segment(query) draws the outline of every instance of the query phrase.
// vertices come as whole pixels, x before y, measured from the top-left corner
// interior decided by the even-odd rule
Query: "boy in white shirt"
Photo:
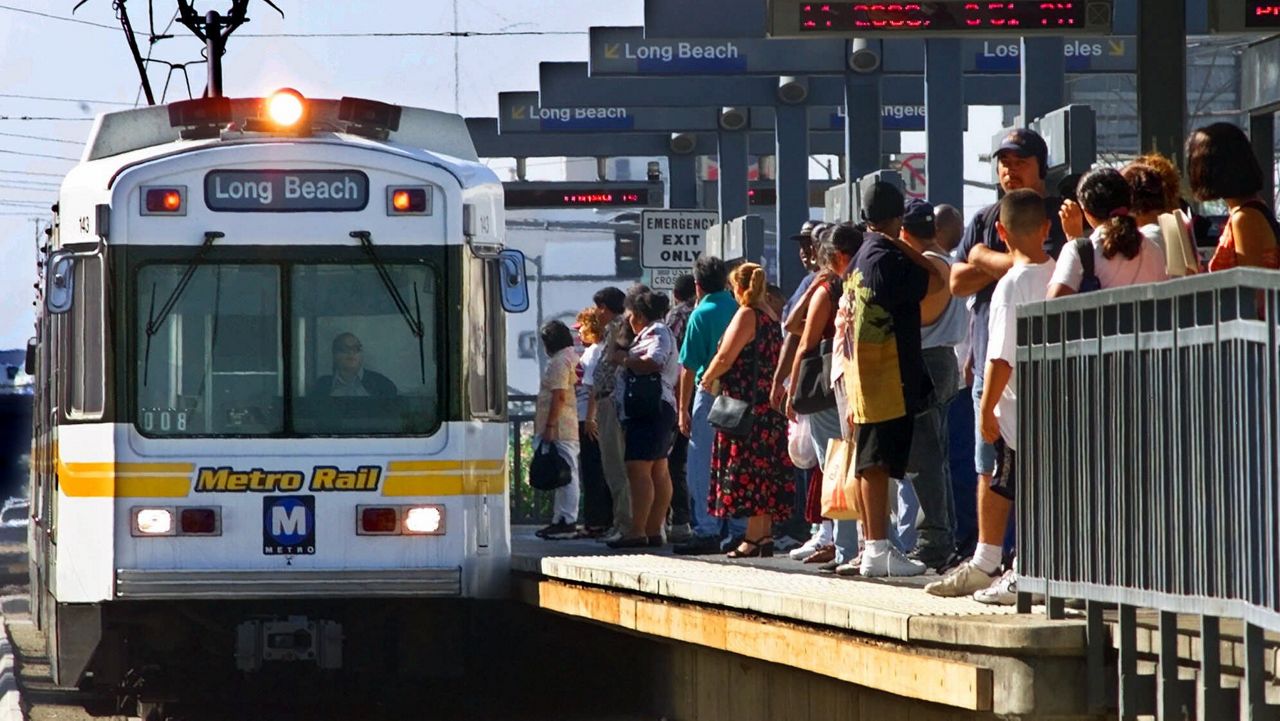
[[[982,494],[979,509],[979,542],[972,559],[958,567],[947,578],[925,588],[935,595],[952,596],[951,590],[969,584],[967,579],[951,577],[980,574],[992,578],[1002,561],[1002,545],[1015,496],[1017,435],[1015,366],[1016,362],[1016,306],[1046,300],[1049,283],[1055,269],[1055,261],[1042,249],[1051,229],[1043,198],[1031,189],[1010,191],[1000,202],[1000,217],[997,228],[1001,240],[1008,246],[1014,265],[997,283],[991,302],[985,382],[980,407],[982,436],[996,447],[996,465],[988,493]],[[1013,605],[1016,601],[1016,574],[1010,570],[987,588],[973,594],[974,600],[995,605]]]

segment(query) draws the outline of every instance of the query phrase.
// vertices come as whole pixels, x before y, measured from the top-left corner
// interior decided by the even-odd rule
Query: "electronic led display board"
[[[593,183],[571,182],[514,182],[504,184],[505,204],[507,208],[589,208],[628,207],[639,208],[662,207],[664,203],[663,183],[629,182],[599,182]]]
[[[1112,0],[921,0],[917,2],[866,2],[859,0],[836,2],[809,2],[798,0],[770,0],[770,35],[776,37],[804,37],[834,35],[895,37],[940,35],[1001,36],[1092,34],[1108,34],[1111,28]]]

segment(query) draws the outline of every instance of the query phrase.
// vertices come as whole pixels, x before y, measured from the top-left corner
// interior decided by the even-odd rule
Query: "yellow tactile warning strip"
[[[432,460],[392,461],[387,464],[382,490],[383,496],[436,496],[501,494],[505,487],[505,461],[498,459],[459,461]]]

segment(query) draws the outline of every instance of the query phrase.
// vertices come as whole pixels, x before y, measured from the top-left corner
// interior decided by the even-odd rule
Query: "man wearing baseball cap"
[[[945,273],[917,251],[898,238],[904,214],[904,195],[895,185],[877,181],[863,196],[862,216],[869,229],[846,277],[846,298],[850,299],[849,357],[832,360],[843,365],[840,382],[844,384],[848,426],[856,428],[854,469],[860,485],[866,540],[859,567],[860,575],[872,577],[920,575],[926,565],[909,559],[890,546],[888,523],[888,479],[904,477],[912,443],[914,417],[926,408],[933,389],[921,353],[921,303],[931,290],[937,291],[948,281]]]
[[[954,296],[973,298],[970,332],[975,418],[981,418],[978,410],[984,384],[990,303],[996,283],[1012,266],[1012,259],[996,228],[999,212],[998,203],[981,210],[971,221],[957,250],[958,262],[952,267],[950,287]],[[978,474],[978,500],[979,540],[972,560],[958,566],[942,580],[926,587],[927,592],[941,596],[975,596],[994,584],[1003,555],[1003,529],[1012,503],[990,489],[995,463],[994,447],[982,439],[979,431],[976,435],[975,467]],[[1043,249],[1052,258],[1057,258],[1066,240],[1058,216],[1061,198],[1047,196],[1045,180],[1048,168],[1048,150],[1044,139],[1035,131],[1020,128],[1011,131],[996,150],[993,160],[997,165],[999,183],[1004,192],[1027,188],[1044,197],[1052,228]]]

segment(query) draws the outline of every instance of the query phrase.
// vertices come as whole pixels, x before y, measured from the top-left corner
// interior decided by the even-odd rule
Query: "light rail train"
[[[467,631],[446,612],[453,600],[502,596],[509,563],[505,314],[527,308],[523,255],[505,248],[503,190],[496,176],[480,162],[459,116],[359,99],[313,100],[287,89],[264,99],[206,98],[101,115],[79,163],[63,181],[39,290],[41,310],[26,361],[35,378],[36,412],[32,470],[31,579],[33,614],[45,634],[56,684],[118,688],[136,677],[236,676],[297,661],[324,671],[427,668],[402,661],[411,653],[449,661],[443,642]]]

